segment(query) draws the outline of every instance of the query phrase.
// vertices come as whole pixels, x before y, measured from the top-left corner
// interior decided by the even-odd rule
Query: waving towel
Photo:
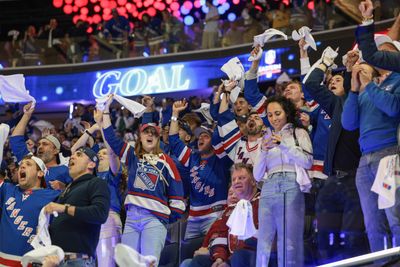
[[[0,165],[2,161],[4,145],[6,141],[9,134],[10,128],[8,124],[1,123],[0,126]]]
[[[16,74],[14,75],[0,75],[0,92],[2,99],[6,102],[16,103],[25,102],[33,102],[32,108],[34,108],[36,101],[33,97],[29,95],[29,93],[25,87],[25,79],[23,74]]]
[[[292,33],[292,39],[296,41],[298,41],[302,38],[304,38],[306,45],[304,46],[304,50],[307,50],[308,47],[310,47],[314,50],[317,51],[317,49],[315,41],[313,37],[310,32],[311,32],[311,29],[306,26],[302,26],[298,31],[294,30]]]
[[[114,95],[114,99],[127,109],[133,114],[135,118],[140,118],[143,114],[145,111],[146,107],[139,103],[135,101],[123,97],[118,95]],[[105,97],[96,99],[96,106],[99,110],[103,111],[106,103],[108,99],[108,96]]]
[[[236,102],[236,100],[238,96],[242,89],[244,82],[244,68],[240,61],[237,57],[231,59],[221,67],[221,70],[225,73],[226,73],[229,78],[229,80],[223,80],[225,86],[230,86],[228,85],[232,82],[236,82],[236,86],[235,87],[231,92],[230,99],[232,103]]]

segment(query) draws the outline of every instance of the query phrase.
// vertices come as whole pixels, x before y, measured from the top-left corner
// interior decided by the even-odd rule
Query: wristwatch
[[[67,214],[68,214],[68,208],[72,205],[68,204],[65,204],[65,208],[64,213]]]

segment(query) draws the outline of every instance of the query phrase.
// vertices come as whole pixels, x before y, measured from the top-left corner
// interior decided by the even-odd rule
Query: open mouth
[[[256,125],[255,121],[251,120],[250,120],[248,124],[249,129],[250,128],[254,128]]]
[[[153,139],[146,139],[147,144],[151,145],[153,143]]]
[[[21,179],[22,178],[26,178],[26,172],[24,171],[20,171],[19,175]]]

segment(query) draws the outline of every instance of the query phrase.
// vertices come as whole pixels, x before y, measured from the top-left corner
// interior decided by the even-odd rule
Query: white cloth
[[[239,240],[245,240],[256,235],[257,231],[254,224],[253,217],[253,212],[251,202],[242,198],[236,205],[228,220],[226,224],[230,229],[230,234],[237,236]]]
[[[230,99],[232,103],[236,102],[238,96],[242,90],[243,85],[241,84],[244,84],[244,68],[242,64],[239,59],[236,57],[231,59],[221,67],[221,70],[225,73],[226,73],[229,78],[229,80],[223,80],[225,86],[227,86],[233,81],[237,83],[237,86],[232,90],[230,95]]]
[[[53,129],[55,128],[53,124],[47,121],[43,120],[39,120],[35,122],[30,125],[37,128],[41,131],[43,131],[45,129]]]
[[[300,188],[301,191],[304,192],[309,193],[312,186],[311,180],[310,180],[308,172],[303,168],[295,163],[296,178],[296,182],[299,184]]]
[[[378,209],[384,209],[393,207],[396,201],[396,191],[400,184],[400,174],[399,157],[397,154],[382,158],[380,161],[376,176],[371,190],[379,195],[378,198]]]
[[[38,249],[42,247],[46,247],[51,246],[51,240],[48,228],[49,226],[50,215],[45,213],[45,207],[43,207],[39,215],[38,225],[37,229],[37,233],[35,237],[32,241],[31,244],[34,249]]]
[[[206,103],[201,103],[201,107],[195,110],[192,111],[195,112],[202,114],[202,116],[206,119],[208,124],[212,125],[213,121],[212,117],[210,113],[210,104]]]
[[[333,50],[329,45],[323,52],[321,58],[318,60],[313,64],[304,78],[302,82],[303,84],[307,81],[309,76],[314,69],[315,69],[323,62],[326,64],[330,62],[333,62],[336,57],[338,56],[338,48],[335,50]],[[338,66],[333,63],[329,68],[333,69],[338,68],[336,67]]]
[[[140,118],[143,114],[145,111],[146,107],[139,103],[135,101],[123,97],[118,95],[114,95],[114,99],[127,109],[133,114],[135,118]],[[96,106],[99,110],[103,111],[106,103],[108,99],[108,96],[105,97],[96,99]]]
[[[317,51],[317,49],[315,41],[311,33],[312,30],[308,27],[306,26],[302,26],[298,31],[294,30],[292,33],[292,39],[296,41],[298,41],[302,38],[304,38],[306,45],[304,46],[304,50],[307,50],[309,46],[310,47],[314,50]]]
[[[285,72],[284,72],[277,78],[276,83],[278,84],[282,84],[286,82],[290,82],[291,80],[287,73]]]
[[[275,36],[281,36],[286,40],[288,39],[287,35],[280,31],[272,28],[267,30],[264,33],[257,35],[253,37],[253,47],[256,47],[258,44],[260,47],[264,47],[264,44],[270,39]]]
[[[146,267],[150,266],[151,263],[157,263],[157,258],[153,256],[144,256],[140,255],[137,251],[130,247],[121,243],[116,245],[114,253],[115,260],[119,267]]]
[[[221,67],[221,69],[229,78],[231,80],[239,81],[244,78],[244,68],[238,57],[233,57],[235,58],[232,58],[226,63]]]
[[[10,128],[8,124],[1,123],[0,126],[0,164],[2,161],[4,145],[6,141],[9,134]]]
[[[27,267],[29,263],[42,263],[45,257],[55,255],[58,257],[59,263],[63,260],[65,256],[64,252],[61,248],[57,246],[51,245],[52,246],[41,247],[37,249],[32,250],[28,252],[22,257],[21,262],[23,267]]]
[[[32,107],[30,108],[34,108],[36,101],[33,97],[29,95],[29,93],[25,87],[25,79],[23,74],[17,74],[13,75],[0,75],[0,92],[2,99],[6,102],[18,103],[23,102],[33,102]]]

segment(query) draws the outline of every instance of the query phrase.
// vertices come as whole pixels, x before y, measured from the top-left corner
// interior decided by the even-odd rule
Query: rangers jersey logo
[[[146,190],[155,191],[159,178],[159,172],[152,167],[146,166],[138,166],[136,178],[134,183],[134,187],[142,190]]]

